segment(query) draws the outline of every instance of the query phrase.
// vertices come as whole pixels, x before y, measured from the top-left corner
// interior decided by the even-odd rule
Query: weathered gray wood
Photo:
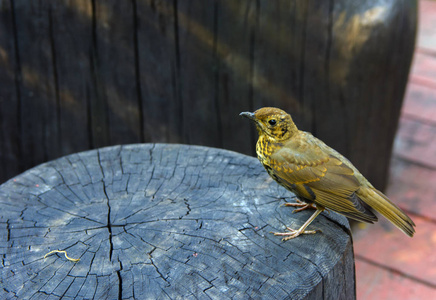
[[[160,0],[103,1],[98,0],[46,1],[0,0],[0,77],[2,84],[0,88],[0,182],[37,164],[66,154],[108,145],[143,142],[175,142],[220,147],[254,155],[255,132],[251,125],[238,117],[239,112],[270,105],[282,108],[290,112],[301,129],[310,131],[349,158],[377,188],[383,188],[386,182],[388,164],[413,51],[416,23],[416,0],[317,1],[313,0],[278,1],[258,0],[194,0],[190,1]]]
[[[123,299],[195,299],[199,298],[228,299],[355,299],[353,250],[347,219],[334,213],[323,213],[310,226],[323,232],[285,242],[268,232],[283,230],[285,225],[300,226],[312,212],[291,213],[292,209],[279,206],[285,200],[292,201],[292,194],[272,181],[255,158],[224,150],[195,146],[160,144],[144,144],[112,147],[70,155],[41,165],[24,173],[0,186],[0,255],[1,259],[0,280],[0,299],[50,298]],[[44,254],[55,249],[66,250],[70,257],[82,259],[76,263],[66,260],[63,254],[54,254],[44,259]]]

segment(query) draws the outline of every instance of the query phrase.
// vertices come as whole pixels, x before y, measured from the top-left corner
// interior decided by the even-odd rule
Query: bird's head
[[[240,113],[240,115],[248,118],[253,121],[256,125],[259,135],[259,136],[266,135],[271,138],[277,141],[281,141],[286,140],[293,136],[298,130],[292,119],[290,115],[284,111],[280,109],[271,107],[266,107],[258,109],[254,112],[244,112]]]

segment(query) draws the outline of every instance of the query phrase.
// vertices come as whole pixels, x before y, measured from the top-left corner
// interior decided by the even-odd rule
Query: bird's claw
[[[270,232],[272,233],[276,236],[284,236],[282,240],[282,241],[286,241],[297,237],[302,234],[314,234],[318,231],[316,230],[295,230],[288,227],[285,228],[290,232]]]
[[[283,204],[283,206],[298,207],[300,207],[294,210],[293,209],[293,213],[295,213],[308,209],[317,209],[315,205],[306,203],[297,199],[295,200],[299,203],[291,203],[287,202]]]

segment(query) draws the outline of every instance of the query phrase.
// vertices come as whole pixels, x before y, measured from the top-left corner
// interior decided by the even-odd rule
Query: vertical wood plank
[[[25,167],[32,166],[45,161],[52,157],[56,157],[60,154],[59,139],[58,112],[59,104],[56,97],[54,78],[54,65],[51,41],[50,37],[49,2],[23,1],[13,1],[12,9],[14,14],[17,53],[19,62],[20,78],[18,82],[20,114],[19,118],[21,132],[19,134],[22,140],[21,146],[22,162]]]
[[[180,94],[183,105],[183,118],[184,142],[192,144],[201,144],[209,146],[219,146],[219,128],[216,110],[216,106],[213,100],[216,88],[215,81],[215,73],[217,64],[217,60],[214,49],[216,47],[214,13],[215,10],[214,1],[194,0],[196,1],[177,1],[177,21],[179,48],[180,72]]]
[[[50,36],[54,66],[54,75],[55,95],[58,106],[57,124],[59,128],[59,140],[53,141],[58,143],[63,155],[70,153],[86,150],[94,146],[94,142],[92,136],[93,130],[91,126],[90,103],[95,97],[95,88],[93,84],[91,50],[93,46],[92,39],[92,22],[93,14],[91,2],[86,0],[77,0],[62,3],[55,1],[49,9]]]
[[[134,1],[136,8],[136,49],[138,58],[137,73],[138,87],[142,105],[144,136],[144,141],[167,142],[183,142],[183,113],[180,95],[180,85],[178,56],[178,44],[176,21],[175,1]]]
[[[377,6],[375,0],[347,7],[335,3],[333,11],[333,41],[330,53],[331,59],[331,77],[336,83],[331,85],[330,93],[332,99],[340,99],[345,107],[343,128],[346,128],[344,134],[345,138],[337,136],[343,141],[336,146],[335,138],[330,133],[320,133],[320,137],[348,157],[370,181],[378,188],[383,190],[387,182],[387,173],[390,155],[408,75],[414,45],[413,40],[405,39],[404,36],[414,37],[416,28],[416,3],[408,1],[390,2]],[[323,123],[334,124],[334,118]],[[386,20],[389,20],[390,27],[386,28]],[[335,124],[335,128],[341,128]]]
[[[7,179],[9,174],[17,174],[24,170],[22,158],[20,128],[21,124],[19,118],[21,109],[19,99],[20,95],[18,85],[20,78],[19,62],[17,61],[16,48],[17,38],[15,34],[15,21],[13,8],[10,1],[0,0],[0,90],[0,183]]]
[[[95,36],[95,68],[96,83],[98,92],[97,96],[103,104],[96,113],[106,115],[106,129],[108,133],[108,144],[135,143],[141,141],[140,133],[141,131],[139,101],[137,89],[135,45],[136,28],[134,28],[135,11],[132,1],[104,1],[94,0]]]
[[[255,135],[253,126],[238,116],[241,111],[254,110],[253,101],[253,57],[254,45],[253,41],[257,23],[258,8],[257,1],[241,1],[237,2],[231,1],[216,1],[214,14],[215,22],[215,38],[214,53],[216,61],[215,72],[215,82],[213,99],[216,105],[220,142],[219,146],[240,152],[254,154]]]

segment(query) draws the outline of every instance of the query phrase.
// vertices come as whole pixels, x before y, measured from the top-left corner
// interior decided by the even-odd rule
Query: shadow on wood
[[[300,226],[312,212],[291,213],[292,209],[279,206],[284,200],[292,202],[292,194],[272,181],[257,159],[233,152],[206,147],[160,144],[144,144],[111,147],[71,155],[46,163],[28,171],[0,186],[0,227],[2,264],[0,298],[68,297],[120,299],[132,298],[143,299],[183,298],[286,299],[355,299],[354,262],[349,227],[345,218],[335,213],[323,213],[312,223],[311,228],[323,231],[285,242],[268,232],[284,229],[285,225]],[[45,254],[54,249],[66,250],[70,257],[82,259],[76,263],[66,260],[64,254],[53,254],[44,259]]]

